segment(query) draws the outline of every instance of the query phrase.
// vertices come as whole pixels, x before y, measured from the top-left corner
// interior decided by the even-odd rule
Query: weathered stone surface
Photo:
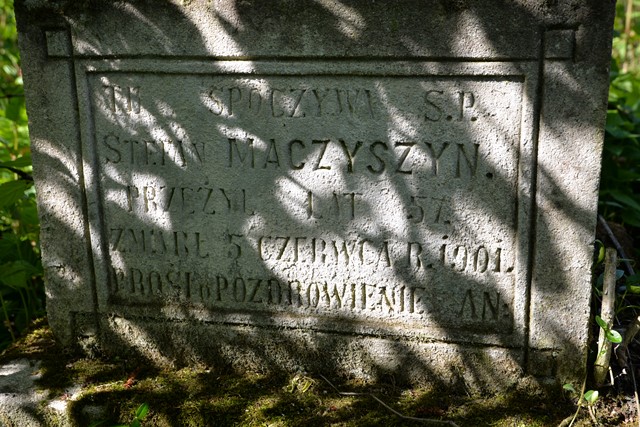
[[[427,381],[489,389],[509,386],[528,376],[542,381],[576,379],[583,373],[587,349],[591,258],[607,85],[613,1],[577,0],[569,2],[493,1],[214,2],[100,1],[87,3],[26,0],[17,4],[42,230],[43,258],[47,274],[49,319],[61,342],[92,352],[120,353],[128,349],[157,363],[224,363],[240,368],[295,370],[301,368],[372,378],[389,373],[410,381]]]
[[[34,389],[34,380],[39,376],[33,373],[38,371],[38,366],[31,366],[27,360],[19,360],[11,363],[0,366],[0,426],[11,426],[15,425],[36,426],[40,424],[39,420],[33,414],[42,398]]]
[[[68,410],[68,403],[79,397],[82,389],[79,385],[74,384],[64,389],[64,394],[60,395],[37,383],[42,379],[42,362],[38,360],[16,359],[11,361],[0,364],[0,427],[39,427],[43,426],[54,427],[66,427],[78,425],[72,421],[73,417]],[[86,408],[100,414],[100,408],[96,406]],[[100,419],[99,415],[92,418]],[[103,413],[102,419],[106,418]]]

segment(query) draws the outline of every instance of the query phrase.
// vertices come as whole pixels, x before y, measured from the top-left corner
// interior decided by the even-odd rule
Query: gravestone
[[[24,0],[16,4],[40,212],[49,322],[61,343],[92,353],[135,354],[157,364],[228,365],[237,369],[308,370],[375,380],[389,374],[403,380],[490,389],[504,388],[526,379],[544,383],[581,379],[586,364],[592,256],[614,2],[599,0],[547,1],[328,1],[125,1],[59,2]]]

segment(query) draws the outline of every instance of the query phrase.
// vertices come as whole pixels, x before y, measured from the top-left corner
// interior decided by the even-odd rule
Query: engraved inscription
[[[514,310],[518,279],[524,274],[518,263],[521,204],[518,200],[524,79],[518,76],[408,76],[238,75],[117,72],[93,73],[88,78],[95,114],[93,126],[104,221],[105,273],[111,286],[107,304],[122,305],[177,306],[183,312],[193,309],[206,320],[248,315],[246,322],[260,323],[270,316],[291,314],[312,324],[335,324],[324,319],[340,318],[340,327],[347,331],[355,325],[402,326],[430,338],[440,339],[442,328],[458,328],[483,339],[500,333],[499,344],[508,344],[518,315]]]
[[[335,219],[343,219],[341,218],[355,219],[356,215],[356,207],[360,202],[356,200],[361,198],[364,194],[353,192],[345,193],[331,192],[330,201],[326,202],[319,200],[317,196],[314,196],[313,192],[309,191],[307,193],[307,206],[306,204],[307,219],[321,219],[329,217]]]
[[[306,235],[290,236],[266,235],[258,237],[255,241],[247,240],[245,235],[226,231],[221,236],[213,236],[205,230],[192,232],[154,228],[139,228],[116,227],[109,230],[109,246],[111,251],[123,254],[159,255],[172,258],[199,259],[225,257],[248,262],[256,255],[263,261],[270,261],[279,263],[327,266],[371,266],[378,269],[386,269],[402,266],[419,270],[445,269],[450,271],[489,275],[508,274],[513,270],[512,260],[513,256],[498,245],[486,245],[442,244],[437,254],[429,253],[429,242],[403,241],[392,239],[375,241],[367,239],[335,239]]]
[[[498,321],[501,319],[509,319],[511,315],[509,304],[502,300],[499,292],[479,292],[469,288],[463,295],[460,311],[457,314],[462,318],[475,320],[480,319],[483,321]]]
[[[189,165],[195,165],[203,163],[204,159],[204,143],[190,143],[179,140],[137,140],[120,138],[117,134],[107,134],[102,139],[102,144],[105,149],[104,162],[107,163],[117,164],[122,163],[131,166],[158,166],[162,167],[170,165],[176,165],[183,168]]]
[[[459,142],[453,143],[447,142],[437,143],[433,142],[383,141],[350,141],[340,138],[336,140],[324,139],[278,141],[274,138],[268,138],[267,149],[257,149],[254,138],[241,139],[229,138],[227,156],[229,168],[269,169],[267,168],[313,171],[328,171],[338,169],[347,173],[364,173],[378,175],[386,171],[401,174],[413,174],[415,170],[428,170],[433,177],[446,176],[453,178],[472,178],[476,176],[480,154],[480,144],[476,143],[467,144]]]
[[[212,86],[204,91],[202,95],[210,112],[216,116],[234,117],[239,115],[254,116],[264,115],[274,118],[287,118],[292,119],[310,117],[316,118],[342,116],[354,118],[372,119],[376,117],[374,102],[374,96],[370,89],[360,88],[336,88],[286,87],[261,89],[254,87],[222,87]]]
[[[139,87],[124,87],[116,85],[109,86],[104,86],[104,89],[109,108],[114,113],[136,114],[140,113]]]
[[[428,284],[420,286],[396,285],[389,286],[363,282],[346,282],[324,281],[304,282],[297,280],[284,281],[274,276],[243,276],[214,273],[204,276],[196,272],[162,268],[155,270],[133,267],[124,270],[116,268],[111,270],[114,295],[119,298],[143,298],[147,301],[153,301],[158,298],[175,300],[193,304],[214,307],[235,307],[247,309],[269,309],[279,311],[326,313],[340,313],[344,316],[383,315],[393,319],[398,317],[423,321],[429,319],[430,309]],[[470,288],[462,292],[456,309],[451,313],[464,325],[481,325],[492,330],[510,329],[513,321],[511,302],[498,291],[481,291]]]
[[[360,312],[364,311],[415,315],[419,317],[425,313],[423,301],[425,294],[425,287],[398,286],[388,287],[365,283],[337,283],[319,282],[303,283],[296,280],[282,282],[274,277],[251,277],[216,275],[209,277],[201,277],[192,271],[165,270],[159,271],[142,269],[133,267],[126,270],[112,269],[111,273],[115,285],[114,294],[128,297],[135,296],[158,297],[167,296],[193,302],[214,305],[270,306],[277,305],[287,308],[328,310],[335,309],[350,312]]]
[[[425,107],[425,120],[435,122],[442,120],[451,121],[461,121],[465,120],[476,121],[478,118],[474,113],[473,109],[476,97],[473,92],[457,91],[447,93],[443,90],[432,90],[426,90],[424,97]],[[455,99],[455,103],[447,100],[452,98]]]
[[[238,213],[249,215],[255,214],[248,206],[247,190],[235,188],[222,188],[198,186],[199,187],[144,185],[126,185],[126,204],[128,212],[172,212],[189,215],[214,215]]]
[[[155,255],[160,255],[171,254],[177,257],[190,257],[209,258],[209,253],[205,248],[206,242],[204,242],[201,233],[197,232],[192,233],[177,231],[170,231],[147,229],[136,230],[128,228],[112,228],[110,231],[110,247],[112,251],[123,253],[131,253]]]

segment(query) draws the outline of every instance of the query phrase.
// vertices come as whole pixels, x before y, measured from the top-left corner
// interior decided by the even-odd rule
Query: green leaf
[[[626,280],[626,284],[629,286],[630,285],[635,285],[640,284],[640,274],[634,274],[636,275],[627,276]]]
[[[630,196],[619,191],[612,191],[611,196],[619,202],[624,204],[636,211],[640,211],[640,203]]]
[[[611,206],[622,209],[624,206],[618,203],[610,201],[602,200],[598,203],[602,204],[600,205]],[[603,194],[601,194],[601,197],[605,195]]]
[[[563,389],[570,392],[575,393],[576,393],[576,391],[572,384],[568,383],[567,383],[563,385]]]
[[[589,390],[584,394],[584,398],[587,402],[589,405],[593,405],[597,400],[599,396],[599,394],[597,390]]]
[[[640,286],[632,285],[627,285],[627,291],[633,294],[640,294]]]
[[[8,286],[16,289],[25,288],[28,286],[28,280],[30,277],[30,265],[22,261],[14,261],[0,265],[0,283],[3,283]]]
[[[622,341],[622,337],[620,333],[614,330],[609,330],[605,332],[605,335],[606,339],[613,343],[621,343]]]
[[[627,224],[628,224],[635,227],[640,228],[640,210],[636,210],[628,209],[628,208],[622,212],[622,219],[626,225]]]
[[[136,418],[130,423],[129,427],[141,427],[141,423],[139,419]]]
[[[598,315],[596,315],[595,318],[596,322],[600,327],[606,331],[607,331],[610,329],[607,323]]]
[[[11,97],[9,101],[8,105],[5,111],[5,117],[10,120],[17,122],[24,120],[23,112],[24,106],[24,102],[22,98],[18,97]]]
[[[14,204],[23,196],[24,192],[32,186],[32,182],[27,181],[23,180],[16,180],[4,183],[0,185],[0,209],[5,208]]]
[[[28,167],[32,165],[32,160],[30,155],[24,155],[12,161],[0,162],[0,167],[3,166],[18,168]]]
[[[136,414],[136,418],[143,419],[145,418],[149,410],[149,406],[147,403],[144,403],[137,409]]]
[[[603,262],[605,255],[605,248],[604,244],[600,241],[599,240],[595,242],[597,244],[599,248],[598,253],[597,264],[601,264]]]

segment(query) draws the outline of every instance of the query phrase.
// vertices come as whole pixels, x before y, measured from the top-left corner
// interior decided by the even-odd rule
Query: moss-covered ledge
[[[34,413],[29,414],[42,425],[86,426],[103,420],[105,426],[130,422],[141,404],[148,403],[150,410],[142,424],[152,426],[225,426],[230,425],[253,426],[336,425],[347,426],[382,425],[386,426],[415,425],[415,421],[402,419],[374,400],[369,394],[373,394],[400,413],[412,417],[451,421],[458,425],[527,426],[542,426],[557,425],[573,411],[573,404],[563,397],[550,400],[515,392],[494,396],[470,396],[460,389],[461,395],[449,396],[436,389],[419,389],[397,386],[391,377],[383,384],[366,384],[355,381],[343,381],[335,385],[341,390],[363,394],[354,396],[339,395],[322,377],[309,373],[286,376],[270,375],[258,372],[241,374],[223,370],[185,368],[172,370],[160,370],[124,359],[108,360],[78,358],[59,347],[46,323],[42,318],[33,325],[30,332],[0,355],[0,365],[5,366],[16,361],[27,361],[34,376],[34,390],[41,398]]]

